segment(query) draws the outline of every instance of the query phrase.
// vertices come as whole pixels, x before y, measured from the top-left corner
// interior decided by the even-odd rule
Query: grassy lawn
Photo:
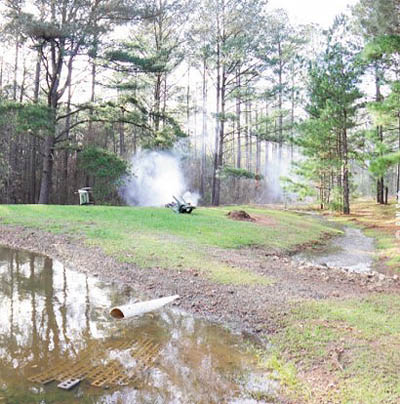
[[[321,239],[328,233],[333,234],[340,231],[307,215],[249,206],[198,209],[191,215],[178,215],[167,209],[92,206],[88,207],[70,206],[0,205],[0,223],[23,226],[67,235],[82,240],[88,245],[98,246],[122,262],[129,262],[143,268],[160,267],[175,270],[199,270],[215,282],[231,284],[270,284],[271,280],[241,267],[235,267],[210,253],[213,249],[228,254],[234,249],[256,246],[268,250],[288,251],[300,245]],[[267,339],[274,352],[261,353],[263,366],[278,379],[293,403],[328,404],[389,404],[400,403],[400,295],[386,293],[340,299],[300,301],[283,308],[287,313],[278,332]],[[394,237],[395,225],[395,205],[378,206],[370,202],[362,201],[353,205],[353,213],[350,217],[335,216],[335,221],[360,226],[377,239],[380,259],[392,268],[397,268],[400,247]],[[233,221],[225,215],[231,209],[243,209],[260,220],[254,223]],[[221,258],[225,254],[214,254]]]
[[[266,357],[264,366],[271,370],[284,386],[287,393],[295,401],[306,403],[369,404],[400,404],[400,295],[386,293],[342,300],[308,301],[294,304],[281,329],[270,341],[274,347],[275,354]],[[395,205],[381,206],[371,201],[359,201],[352,205],[352,216],[333,215],[334,221],[363,228],[366,234],[376,239],[378,251],[377,260],[384,267],[400,271],[400,245],[395,236]]]
[[[291,312],[282,330],[271,339],[277,353],[267,359],[265,366],[275,372],[277,377],[285,386],[291,396],[301,402],[314,403],[363,404],[400,403],[400,297],[396,295],[372,295],[362,299],[357,298],[340,301],[309,302],[298,305]]]
[[[339,231],[310,217],[278,210],[271,210],[246,206],[233,209],[245,209],[248,213],[267,218],[271,224],[267,225],[256,223],[234,221],[225,216],[232,207],[196,209],[192,215],[179,215],[166,208],[136,208],[128,207],[29,205],[1,205],[0,210],[0,221],[4,224],[20,225],[81,238],[89,245],[99,246],[108,254],[114,256],[122,262],[133,263],[143,268],[158,267],[182,270],[193,269],[201,271],[216,282],[236,284],[269,284],[270,280],[264,277],[209,257],[209,248],[217,248],[227,250],[255,246],[276,250],[290,250],[299,245],[321,239],[325,234]]]

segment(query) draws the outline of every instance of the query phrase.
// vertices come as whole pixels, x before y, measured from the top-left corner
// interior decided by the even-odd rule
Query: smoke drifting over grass
[[[180,157],[177,153],[171,152],[149,151],[140,151],[133,156],[131,163],[133,175],[126,180],[124,187],[120,189],[121,196],[128,205],[141,206],[163,206],[168,203],[173,201],[173,196],[182,197],[188,202],[196,206],[200,195],[196,193],[192,193],[186,190],[188,188],[180,161]]]

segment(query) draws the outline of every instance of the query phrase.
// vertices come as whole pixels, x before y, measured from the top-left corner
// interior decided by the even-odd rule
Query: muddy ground
[[[202,273],[192,270],[140,269],[131,264],[122,263],[111,257],[106,255],[98,248],[86,246],[83,241],[22,227],[0,226],[0,244],[10,247],[24,249],[43,254],[60,261],[74,269],[94,275],[107,282],[115,282],[132,287],[145,297],[154,298],[178,293],[182,298],[175,303],[181,308],[198,316],[227,325],[234,329],[262,337],[274,332],[279,329],[292,304],[305,299],[344,298],[350,296],[368,294],[372,292],[400,291],[399,279],[381,274],[369,275],[350,274],[338,269],[308,265],[299,262],[286,255],[254,248],[235,250],[209,249],[209,254],[229,264],[267,276],[273,283],[269,286],[237,286],[217,284],[209,280]]]

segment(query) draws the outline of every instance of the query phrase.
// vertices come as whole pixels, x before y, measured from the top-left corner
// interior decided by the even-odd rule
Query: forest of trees
[[[266,0],[34,0],[4,0],[1,27],[2,51],[0,57],[0,203],[43,203],[68,204],[77,203],[76,190],[83,186],[93,186],[98,202],[120,204],[118,189],[135,153],[142,149],[169,150],[177,142],[184,142],[191,156],[183,163],[190,174],[191,188],[199,190],[203,204],[263,201],[272,171],[293,160],[293,171],[282,180],[284,192],[316,197],[322,207],[349,213],[351,196],[361,193],[358,182],[360,172],[367,173],[371,184],[361,192],[376,196],[378,203],[387,203],[388,197],[398,193],[400,186],[400,0],[360,0],[348,16],[340,15],[326,32],[316,25],[293,26],[284,10],[269,10]]]

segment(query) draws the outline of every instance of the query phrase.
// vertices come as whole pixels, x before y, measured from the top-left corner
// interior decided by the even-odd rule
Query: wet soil
[[[0,226],[0,244],[15,248],[20,248],[44,254],[71,266],[80,271],[89,273],[102,279],[130,286],[144,297],[153,298],[176,294],[182,298],[174,304],[194,315],[226,325],[235,330],[246,332],[258,337],[265,337],[278,330],[293,304],[306,299],[342,298],[376,292],[400,291],[400,283],[398,279],[378,274],[360,274],[344,271],[339,268],[330,268],[324,265],[305,264],[289,256],[273,251],[255,248],[232,250],[209,248],[209,254],[228,264],[267,276],[273,283],[269,286],[244,286],[217,284],[206,278],[202,273],[190,269],[179,271],[160,268],[142,269],[131,264],[123,263],[103,253],[100,248],[86,246],[82,240],[73,239],[68,237],[20,227]],[[256,338],[260,340],[265,342],[265,338]]]

